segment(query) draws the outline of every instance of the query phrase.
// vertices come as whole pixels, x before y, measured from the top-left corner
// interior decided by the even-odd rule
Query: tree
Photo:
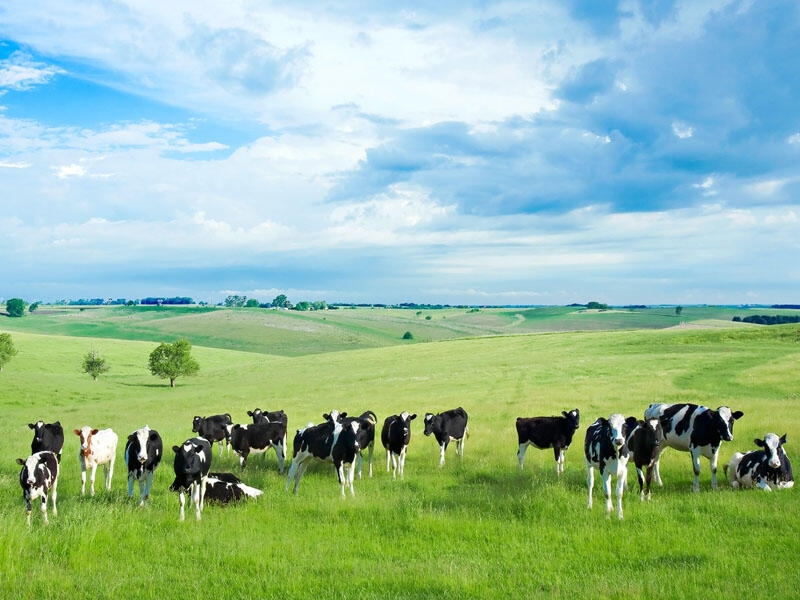
[[[25,301],[19,298],[10,298],[6,303],[6,309],[9,316],[14,317],[23,317],[25,308],[26,304]]]
[[[14,346],[13,341],[10,334],[6,333],[0,333],[0,372],[6,363],[10,361],[11,358],[17,354],[17,350]]]
[[[244,306],[247,300],[247,296],[234,295],[230,295],[225,298],[224,304],[226,307],[233,308],[239,308]]]
[[[37,310],[40,304],[40,302],[34,302],[28,307],[28,311],[31,313],[32,313]]]
[[[187,376],[195,374],[199,369],[199,364],[191,355],[191,343],[185,339],[180,339],[171,344],[163,342],[150,353],[149,360],[149,369],[152,374],[170,381],[170,387],[174,387],[175,378],[183,375]]]
[[[109,367],[106,363],[105,359],[100,356],[98,352],[92,350],[85,355],[82,363],[83,371],[84,372],[92,376],[93,380],[96,381],[99,375],[108,371]]]
[[[410,340],[413,339],[413,334],[409,331],[407,331],[403,334],[402,339],[406,340]]]
[[[676,316],[680,316],[682,312],[683,308],[682,306],[676,306],[675,308],[675,312]]]
[[[285,294],[279,294],[272,302],[272,306],[279,308],[288,308],[292,306]]]
[[[256,308],[260,305],[258,300],[254,298],[251,298],[246,301],[245,306],[247,308]]]

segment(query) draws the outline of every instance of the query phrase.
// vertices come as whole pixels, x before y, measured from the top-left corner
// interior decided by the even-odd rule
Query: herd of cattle
[[[716,488],[717,459],[721,441],[732,441],[734,422],[744,415],[723,405],[716,410],[692,404],[651,404],[645,411],[643,420],[616,413],[596,420],[586,430],[584,449],[587,468],[588,505],[591,509],[595,468],[602,478],[607,514],[612,513],[611,478],[616,477],[617,515],[623,519],[622,496],[627,483],[627,465],[630,460],[635,464],[641,499],[649,499],[652,480],[660,486],[659,457],[666,446],[691,453],[694,473],[693,491],[699,491],[700,456],[709,458],[712,488]],[[246,485],[233,473],[211,472],[212,444],[219,443],[219,453],[233,449],[243,470],[249,455],[275,450],[280,474],[285,470],[288,418],[283,410],[269,412],[257,409],[247,412],[253,423],[233,424],[230,414],[194,417],[192,432],[198,434],[173,447],[175,478],[169,489],[179,493],[180,517],[183,521],[187,493],[194,507],[196,520],[200,520],[205,501],[224,503],[261,495],[262,491]],[[334,410],[323,415],[324,421],[295,431],[292,458],[285,485],[296,493],[301,479],[312,459],[334,463],[342,497],[347,487],[352,494],[356,471],[360,479],[365,452],[371,478],[377,416],[370,410],[355,418]],[[59,422],[47,423],[40,421],[28,425],[35,431],[29,458],[16,460],[21,465],[20,480],[30,525],[31,502],[40,498],[44,523],[48,524],[47,503],[50,497],[54,516],[64,432]],[[787,437],[769,433],[754,442],[761,449],[735,454],[724,467],[732,487],[789,488],[793,486],[792,468],[783,447]],[[580,411],[576,408],[559,416],[521,417],[516,420],[519,445],[517,457],[522,470],[527,446],[553,450],[557,476],[564,472],[564,454],[580,424]],[[128,471],[128,496],[134,497],[134,482],[138,482],[140,506],[149,498],[154,474],[162,459],[163,447],[160,433],[146,426],[129,434],[123,454]],[[80,440],[81,495],[85,494],[87,470],[92,497],[98,465],[104,468],[104,488],[110,491],[119,436],[110,429],[100,430],[87,426],[73,430]],[[463,458],[464,442],[469,435],[467,412],[461,407],[436,414],[426,413],[424,420],[424,435],[434,435],[440,450],[440,468],[445,462],[445,452],[451,440],[456,443],[456,454]],[[386,451],[386,470],[403,478],[406,453],[411,437],[411,423],[418,415],[405,412],[385,418],[379,437]]]

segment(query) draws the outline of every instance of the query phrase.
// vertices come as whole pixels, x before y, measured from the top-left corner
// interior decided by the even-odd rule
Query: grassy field
[[[95,597],[133,597],[146,593],[165,599],[206,595],[289,598],[410,598],[546,596],[633,598],[738,597],[755,589],[763,596],[794,595],[800,519],[796,492],[710,490],[708,463],[704,459],[700,494],[692,493],[690,456],[667,449],[661,462],[665,487],[655,489],[651,503],[639,502],[633,484],[625,499],[625,520],[606,519],[595,488],[595,509],[587,511],[582,442],[586,425],[615,411],[639,416],[650,402],[693,402],[714,407],[725,403],[746,414],[736,425],[736,439],[722,447],[720,463],[768,432],[787,433],[789,457],[800,440],[800,400],[796,375],[800,351],[796,326],[683,327],[659,330],[588,331],[489,336],[477,326],[468,338],[425,343],[400,344],[394,337],[414,318],[432,327],[450,327],[467,313],[387,316],[386,324],[366,309],[359,322],[366,332],[385,332],[386,341],[367,348],[301,354],[298,339],[284,342],[285,355],[207,347],[215,327],[232,337],[233,327],[217,325],[226,312],[172,314],[170,328],[158,329],[159,319],[143,320],[141,341],[113,339],[127,326],[105,324],[115,315],[98,313],[95,322],[77,312],[82,334],[64,325],[57,336],[32,332],[35,319],[16,319],[12,336],[19,353],[0,373],[0,401],[5,417],[0,423],[0,589],[4,597],[60,598],[90,589]],[[151,504],[140,509],[127,499],[121,440],[113,490],[81,499],[76,436],[69,434],[65,444],[57,514],[45,528],[36,510],[27,529],[15,458],[29,454],[31,435],[27,422],[59,419],[68,431],[85,424],[114,428],[122,438],[145,423],[160,431],[168,448],[191,436],[191,417],[229,411],[239,423],[256,407],[287,410],[292,431],[333,408],[354,413],[373,409],[380,419],[406,409],[421,415],[414,424],[405,481],[393,481],[385,471],[383,449],[376,450],[375,476],[356,482],[356,497],[341,500],[332,467],[321,464],[309,470],[296,497],[286,493],[273,456],[251,458],[242,479],[265,491],[260,500],[236,506],[207,506],[201,522],[178,522],[178,497],[166,490],[172,478],[171,451],[157,474]],[[561,478],[557,481],[551,451],[528,450],[524,472],[517,470],[515,417],[559,413],[578,406],[582,421]],[[174,389],[147,373],[147,357],[159,335],[188,333],[201,369],[196,377],[179,379]],[[422,414],[461,405],[470,413],[470,434],[462,462],[449,450],[445,467],[439,469],[436,442],[422,436]],[[82,356],[92,348],[107,358],[111,370],[96,382],[79,370]],[[299,324],[331,327],[340,310],[295,320]],[[219,458],[215,448],[213,469],[239,472],[234,456]],[[472,314],[512,324],[517,316]],[[176,325],[180,319],[208,319],[207,324]],[[357,331],[351,320],[335,331]],[[243,347],[259,344],[251,332]]]

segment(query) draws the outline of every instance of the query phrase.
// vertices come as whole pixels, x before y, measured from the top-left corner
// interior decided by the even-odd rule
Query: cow
[[[282,409],[274,411],[263,411],[259,408],[256,408],[252,411],[247,411],[247,414],[252,417],[253,423],[265,422],[269,422],[273,423],[278,422],[282,424],[283,428],[283,445],[284,449],[288,448],[287,438],[288,424],[288,417]]]
[[[386,450],[387,466],[387,471],[390,471],[390,462],[393,478],[395,480],[398,472],[402,480],[404,477],[404,466],[407,450],[411,437],[411,421],[417,418],[416,413],[410,415],[406,410],[398,415],[393,415],[385,419],[381,433],[381,441],[383,446]]]
[[[316,459],[334,464],[339,480],[341,496],[345,498],[345,485],[349,488],[350,494],[354,496],[353,482],[354,478],[354,463],[360,448],[358,441],[359,420],[355,419],[350,420],[346,419],[346,414],[334,410],[329,414],[322,415],[326,422],[297,430],[293,443],[293,458],[288,474],[285,488],[287,492],[293,480],[295,495],[301,479],[311,460]],[[344,468],[344,464],[350,464],[346,477]]]
[[[543,416],[526,418],[520,417],[516,419],[516,428],[518,435],[519,450],[517,454],[520,470],[522,470],[527,446],[532,445],[539,449],[553,448],[555,461],[556,473],[558,477],[564,470],[564,453],[570,446],[573,436],[579,425],[580,410],[576,408],[568,412],[562,411],[561,416]]]
[[[723,467],[733,488],[749,488],[755,485],[766,491],[770,491],[774,488],[781,489],[793,487],[794,482],[790,463],[783,446],[786,442],[786,434],[780,437],[773,433],[767,433],[762,440],[757,438],[753,442],[762,449],[745,453],[739,452],[735,453],[728,464]]]
[[[185,499],[184,492],[188,492],[190,496],[190,502],[194,503],[196,520],[201,520],[201,513],[203,509],[208,474],[210,469],[212,454],[210,442],[203,437],[195,437],[186,440],[181,446],[173,446],[172,448],[175,454],[173,467],[174,467],[175,478],[169,489],[179,492],[180,506],[180,521],[184,521],[184,511]]]
[[[118,438],[117,434],[110,428],[101,430],[87,426],[72,431],[80,438],[79,460],[81,471],[81,496],[85,495],[86,477],[86,470],[90,469],[90,496],[96,495],[94,486],[97,467],[103,464],[104,476],[104,486],[106,491],[110,491],[116,457]]]
[[[64,442],[64,432],[59,420],[52,423],[45,423],[40,420],[34,423],[29,423],[28,427],[34,431],[34,437],[31,444],[31,453],[34,454],[41,451],[50,451],[54,453],[60,464],[61,455]]]
[[[429,436],[433,434],[440,447],[440,468],[445,464],[445,451],[450,441],[456,441],[456,454],[463,459],[464,441],[469,434],[467,425],[468,416],[464,408],[458,407],[438,414],[426,413],[424,420],[424,435]]]
[[[231,473],[225,473],[209,472],[207,479],[205,498],[205,502],[212,503],[226,504],[248,498],[255,498],[263,494],[262,490],[254,488],[245,484]]]
[[[645,411],[645,420],[656,419],[660,421],[664,434],[664,443],[659,446],[653,467],[654,478],[658,485],[663,485],[660,474],[659,462],[661,453],[666,446],[691,453],[694,473],[693,491],[699,492],[700,457],[705,456],[710,462],[712,490],[717,488],[717,465],[719,449],[722,441],[732,441],[734,422],[744,416],[742,411],[732,411],[728,406],[721,406],[715,410],[689,403],[667,404],[656,403],[649,406]]]
[[[375,429],[377,422],[377,418],[374,412],[370,411],[365,411],[358,417],[347,417],[348,420],[358,420],[359,425],[358,430],[358,438],[359,450],[357,456],[357,466],[356,468],[358,479],[362,478],[363,451],[368,450],[368,469],[369,477],[373,477],[373,457],[375,437]]]
[[[213,445],[215,442],[219,442],[219,455],[221,458],[223,451],[223,445],[227,446],[228,450],[230,449],[230,437],[229,428],[232,424],[232,419],[230,414],[225,413],[206,417],[194,416],[193,421],[192,432],[197,434],[207,440]]]
[[[239,455],[241,469],[245,468],[248,455],[252,453],[264,453],[270,448],[274,448],[277,458],[279,473],[283,474],[284,470],[286,452],[285,441],[285,428],[281,422],[263,422],[248,424],[235,424],[231,430],[231,445],[235,453]]]
[[[626,442],[637,472],[637,479],[640,490],[640,500],[651,499],[651,487],[654,463],[664,438],[662,427],[658,419],[651,419],[646,421],[638,420],[633,416],[626,420],[626,427],[628,432],[626,436]],[[644,467],[647,475],[642,471]]]
[[[588,501],[588,509],[592,508],[593,500],[594,468],[598,469],[602,479],[604,495],[606,502],[606,517],[610,516],[613,509],[613,503],[611,497],[611,478],[616,476],[617,517],[623,520],[623,512],[622,499],[627,480],[627,465],[630,455],[625,439],[626,419],[622,414],[616,413],[606,418],[600,417],[587,428],[584,447],[587,469]]]
[[[138,481],[140,506],[149,498],[155,471],[162,459],[163,451],[163,444],[159,433],[146,425],[128,435],[124,453],[125,461],[128,468],[128,496],[132,499],[134,495],[134,481]]]
[[[30,526],[31,512],[31,504],[34,499],[41,498],[41,509],[44,525],[49,524],[47,509],[48,494],[50,495],[53,515],[57,515],[56,501],[57,497],[57,487],[59,472],[59,463],[57,454],[51,451],[39,451],[31,455],[26,459],[17,458],[16,463],[22,466],[19,479],[26,505],[26,517],[27,525]]]

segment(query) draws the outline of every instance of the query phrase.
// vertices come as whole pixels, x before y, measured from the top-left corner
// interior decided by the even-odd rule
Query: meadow
[[[692,493],[690,455],[667,449],[662,460],[663,488],[654,488],[652,501],[640,503],[632,467],[623,521],[605,517],[596,482],[594,510],[588,511],[582,446],[585,429],[595,418],[617,412],[639,416],[650,402],[692,402],[713,407],[726,404],[745,413],[735,427],[735,440],[722,446],[719,466],[769,431],[786,435],[790,459],[800,438],[799,400],[796,374],[800,350],[797,326],[754,326],[698,321],[703,327],[565,331],[535,334],[516,324],[502,333],[489,329],[520,321],[517,317],[477,315],[495,324],[452,333],[461,314],[380,316],[364,308],[359,325],[343,324],[313,352],[313,325],[330,328],[338,310],[300,322],[304,329],[262,324],[282,352],[243,351],[258,345],[252,322],[238,350],[198,341],[213,338],[226,311],[172,315],[185,321],[159,330],[152,319],[139,340],[119,339],[126,326],[80,316],[83,337],[31,319],[1,320],[0,331],[11,331],[18,354],[0,373],[0,436],[0,589],[4,597],[53,598],[89,593],[98,598],[150,595],[164,599],[220,595],[233,598],[411,598],[545,596],[557,597],[670,598],[795,594],[800,515],[796,491],[731,490],[720,469],[720,489],[712,493],[707,460],[702,460],[701,493]],[[404,481],[394,481],[386,471],[383,448],[375,448],[374,476],[355,481],[356,497],[342,500],[332,467],[321,463],[309,469],[296,496],[284,491],[285,477],[278,474],[274,453],[251,457],[241,479],[265,492],[258,500],[232,506],[207,506],[201,521],[178,522],[178,498],[166,489],[172,480],[172,446],[191,436],[192,416],[228,412],[240,423],[254,407],[287,410],[291,432],[334,408],[356,414],[371,408],[380,418],[405,410],[416,412]],[[58,493],[58,513],[45,528],[36,509],[27,528],[15,459],[29,455],[31,435],[27,422],[59,419],[67,432]],[[578,407],[582,424],[566,457],[566,472],[557,480],[551,451],[528,450],[524,471],[517,469],[515,417],[554,414]],[[112,491],[81,498],[77,439],[70,430],[85,424],[113,428],[121,437]],[[141,508],[127,498],[123,448],[125,436],[145,423],[161,432],[167,453],[156,475],[151,503]],[[197,376],[178,379],[175,388],[149,374],[145,365],[156,340],[169,334],[188,336],[201,369]],[[463,461],[449,448],[445,467],[439,468],[436,441],[422,436],[422,415],[462,405],[471,417]],[[106,357],[111,370],[95,382],[80,370],[81,357],[92,348]],[[396,333],[410,327],[400,317],[450,331],[450,336],[420,333],[413,343],[401,343]],[[219,456],[215,447],[213,469],[240,473],[236,456]],[[230,323],[224,334],[234,340]]]

